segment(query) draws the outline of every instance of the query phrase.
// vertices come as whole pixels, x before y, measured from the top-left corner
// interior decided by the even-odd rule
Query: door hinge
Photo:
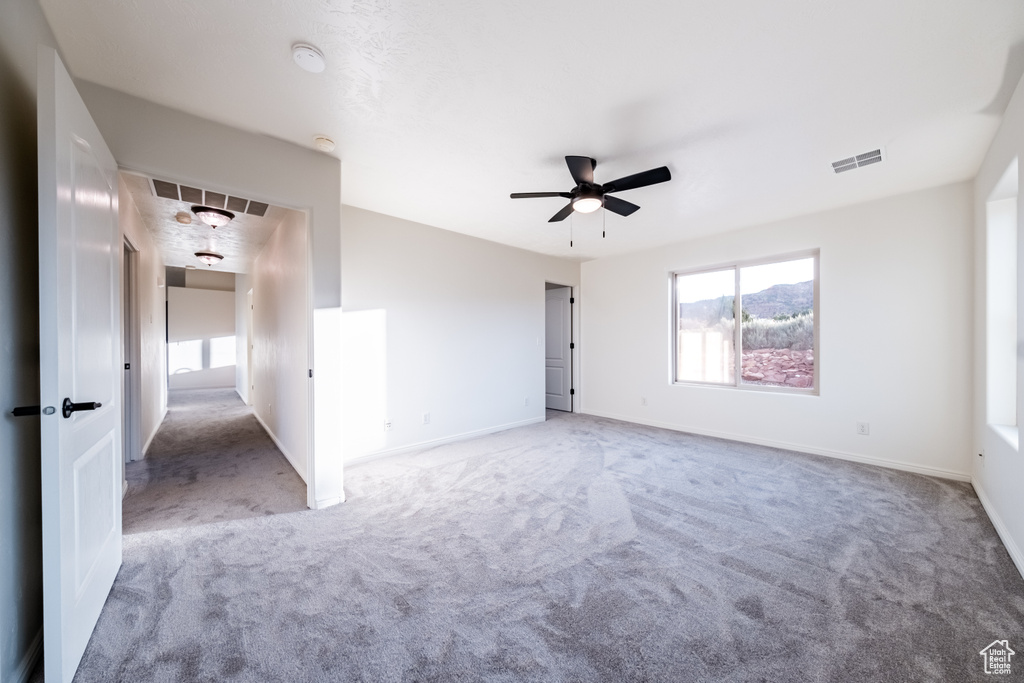
[[[574,297],[570,297],[570,304],[574,304],[575,302],[575,301]]]
[[[574,395],[575,391],[572,387],[570,390],[570,395]]]
[[[130,370],[130,363],[125,363],[124,365],[124,369],[126,370]]]
[[[313,377],[313,373],[312,369],[309,369],[308,372],[308,377],[311,378]]]
[[[575,344],[571,342],[570,344],[570,348],[571,350],[575,348]]]

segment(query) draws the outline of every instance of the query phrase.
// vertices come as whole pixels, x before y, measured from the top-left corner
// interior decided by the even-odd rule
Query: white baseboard
[[[40,628],[13,674],[12,683],[26,683],[33,672],[42,652],[43,634],[42,628]]]
[[[285,457],[302,480],[308,487],[308,482],[300,469],[297,465],[296,460],[279,440],[276,435],[257,413],[254,410],[252,413],[268,435],[273,441],[277,447]]]
[[[315,501],[315,509],[319,510],[334,506],[341,503],[345,500],[344,496],[339,496]]]
[[[164,406],[160,419],[157,422],[152,431],[144,443],[141,452],[141,458],[144,459],[153,440],[154,439],[168,412],[167,406]]]
[[[494,433],[545,421],[545,415],[541,416],[458,434],[420,442],[404,446],[372,452],[346,460],[346,466],[392,456],[421,450],[441,445],[465,440]]]
[[[978,480],[972,478],[972,485],[983,507],[1002,541],[1004,546],[1022,577],[1024,577],[1024,554],[1016,543],[1002,519],[988,497]]]
[[[850,461],[931,476],[966,482],[972,481],[969,473],[886,459],[786,442],[755,438],[729,433],[706,430],[596,411],[586,411],[585,414],[682,432],[765,446]]]

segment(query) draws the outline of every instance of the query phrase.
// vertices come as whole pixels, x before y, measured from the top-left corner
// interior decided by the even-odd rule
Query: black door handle
[[[65,398],[62,405],[62,413],[65,418],[70,418],[73,413],[77,411],[90,411],[102,407],[102,404],[98,402],[89,402],[75,403],[70,400],[70,398]]]

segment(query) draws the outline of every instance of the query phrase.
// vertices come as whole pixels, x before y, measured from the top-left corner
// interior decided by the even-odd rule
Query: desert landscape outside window
[[[753,388],[816,393],[817,387],[815,367],[817,353],[817,288],[818,254],[814,252],[703,271],[674,274],[674,382],[694,382]]]

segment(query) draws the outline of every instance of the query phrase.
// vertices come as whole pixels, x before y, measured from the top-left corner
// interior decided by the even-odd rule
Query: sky
[[[814,280],[814,258],[803,258],[794,260],[740,268],[741,294],[751,294],[762,291],[776,284],[792,284]],[[729,269],[680,277],[677,282],[679,287],[678,303],[689,303],[734,295],[734,269]]]

